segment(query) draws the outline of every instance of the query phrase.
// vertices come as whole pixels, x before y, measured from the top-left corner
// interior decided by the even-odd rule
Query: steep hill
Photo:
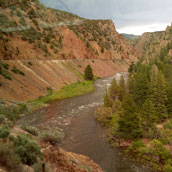
[[[121,59],[129,59],[135,57],[135,52],[133,48],[127,43],[123,37],[116,32],[113,22],[110,20],[91,20],[83,19],[75,15],[66,12],[53,9],[47,8],[43,5],[37,0],[16,0],[4,1],[0,0],[0,5],[1,9],[0,14],[0,59],[8,60],[15,59],[84,59],[95,59],[99,58],[104,59],[112,59],[116,58]]]
[[[47,94],[47,87],[51,87],[54,90],[56,90],[63,86],[73,82],[77,82],[79,80],[83,80],[83,76],[85,67],[90,64],[93,70],[95,76],[101,77],[105,77],[114,75],[117,71],[126,71],[131,61],[115,60],[83,60],[77,59],[75,60],[49,60],[27,61],[0,61],[0,98],[2,99],[22,101],[38,97]]]
[[[132,44],[135,44],[135,48],[140,52],[142,56],[147,58],[149,57],[156,58],[156,56],[158,56],[163,48],[164,48],[169,44],[172,42],[172,24],[171,26],[167,26],[166,30],[164,31],[155,32],[151,33],[145,33],[136,41]]]
[[[114,24],[111,20],[89,20],[81,18],[73,14],[58,10],[47,8],[37,0],[0,0],[0,5],[1,9],[0,14],[0,85],[0,98],[18,100],[25,100],[46,94],[46,87],[57,89],[69,83],[84,79],[82,77],[86,64],[91,65],[96,76],[101,77],[106,77],[112,75],[118,71],[123,71],[127,70],[129,64],[133,61],[137,61],[137,54],[135,50],[127,41],[127,40],[116,32]],[[66,61],[57,61],[59,60],[68,60]]]

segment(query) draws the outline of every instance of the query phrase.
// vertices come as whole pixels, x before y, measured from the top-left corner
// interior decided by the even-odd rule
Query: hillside
[[[159,55],[160,55],[161,50],[167,46],[167,45],[171,43],[172,39],[172,24],[171,26],[167,26],[166,30],[164,31],[155,32],[151,33],[145,33],[136,41],[132,44],[135,44],[135,48],[140,52],[142,56],[147,58],[150,57],[155,58]]]
[[[0,14],[1,17],[0,22],[0,34],[1,38],[0,43],[0,59],[8,60],[15,59],[23,60],[24,59],[81,59],[95,59],[99,58],[104,59],[112,59],[116,58],[120,59],[124,58],[125,59],[133,58],[135,52],[131,46],[129,46],[125,39],[116,32],[113,22],[110,20],[91,20],[83,19],[75,15],[66,12],[53,9],[47,8],[37,0],[27,0],[16,0],[4,1],[0,0],[0,5],[2,8]]]
[[[47,8],[37,0],[16,0],[4,1],[0,0],[0,5],[1,9],[0,14],[0,68],[0,98],[21,101],[41,96],[46,94],[46,88],[58,89],[63,86],[72,82],[83,79],[84,69],[89,63],[92,67],[95,75],[99,77],[105,77],[113,75],[116,71],[126,71],[131,61],[137,61],[137,54],[135,50],[127,41],[127,40],[116,32],[114,24],[111,20],[89,20],[81,18],[73,14],[58,10]]]
[[[139,39],[141,37],[138,35],[128,34],[122,33],[121,35],[128,40],[132,40]]]

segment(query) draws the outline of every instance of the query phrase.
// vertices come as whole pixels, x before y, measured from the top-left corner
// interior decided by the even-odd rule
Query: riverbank
[[[139,80],[139,82],[133,81],[135,77],[130,76],[127,84],[122,77],[118,83],[116,80],[114,80],[105,95],[104,104],[96,110],[96,118],[99,123],[105,128],[108,139],[111,146],[117,147],[127,154],[126,155],[133,159],[137,162],[139,162],[151,167],[151,171],[162,172],[172,172],[172,160],[171,156],[172,152],[171,139],[172,134],[171,132],[172,126],[172,122],[171,115],[166,115],[163,119],[158,116],[154,106],[151,100],[147,100],[140,106],[136,105],[138,99],[134,99],[139,97],[141,102],[142,96],[134,92],[143,89],[139,84],[144,84]],[[139,79],[143,79],[139,74]],[[137,87],[133,91],[133,86]],[[128,94],[130,90],[132,94]]]
[[[56,91],[52,90],[51,88],[47,87],[47,95],[38,97],[37,99],[33,99],[26,102],[28,103],[25,103],[29,106],[32,111],[47,106],[47,104],[49,104],[55,101],[62,100],[68,98],[70,98],[83,95],[94,91],[95,89],[94,85],[94,81],[81,81],[83,82],[78,81],[78,82],[67,85]]]
[[[94,113],[97,108],[102,105],[103,101],[104,94],[106,89],[110,84],[113,78],[114,77],[110,77],[95,81],[95,91],[91,93],[84,95],[67,99],[60,101],[56,101],[52,103],[48,106],[29,115],[23,116],[19,121],[18,125],[25,126],[32,126],[37,128],[41,131],[55,131],[57,130],[65,133],[65,137],[60,146],[61,147],[69,152],[76,152],[74,153],[85,155],[89,157],[95,162],[106,172],[148,172],[144,167],[137,163],[133,163],[130,159],[125,157],[118,149],[110,147],[108,142],[105,136],[105,132],[101,127],[95,120]]]
[[[56,128],[51,129],[51,124],[46,131],[39,129],[32,123],[32,125],[19,125],[20,121],[23,117],[30,117],[30,112],[25,104],[18,103],[14,101],[5,101],[1,100],[0,103],[0,153],[1,157],[0,162],[0,171],[6,172],[10,170],[15,172],[32,171],[43,171],[43,163],[46,171],[61,172],[81,172],[90,171],[99,172],[103,172],[99,166],[99,165],[92,161],[89,157],[82,155],[65,151],[59,147],[59,143],[63,136],[62,134],[63,132]],[[58,91],[50,94],[40,100],[35,100],[36,102],[33,102],[37,105],[37,101],[39,102],[41,106],[51,102],[56,100],[54,99],[62,99],[85,94],[94,91],[94,86],[93,81],[85,81],[71,84],[69,86],[65,87]],[[49,113],[49,118],[51,117],[51,113]],[[31,115],[32,122],[34,120]],[[20,145],[20,149],[16,147]],[[29,150],[31,146],[32,151]],[[18,125],[15,124],[19,121]],[[42,113],[38,114],[42,116]],[[50,92],[53,90],[49,90]]]

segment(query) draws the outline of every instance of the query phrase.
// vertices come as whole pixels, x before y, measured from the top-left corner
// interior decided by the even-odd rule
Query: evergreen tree
[[[159,120],[161,121],[167,117],[168,117],[167,109],[166,106],[167,100],[166,83],[163,73],[160,71],[158,71],[157,74],[154,75],[152,83],[152,102],[154,102],[156,113],[158,117]]]
[[[106,88],[106,93],[104,97],[104,106],[107,107],[112,107],[113,103],[113,102],[109,95],[108,96],[108,92]]]
[[[172,116],[172,82],[168,84],[167,87],[167,109],[170,116]]]
[[[91,66],[89,65],[87,65],[86,69],[85,67],[84,78],[86,80],[93,80],[94,78],[93,72]]]
[[[145,137],[152,137],[152,139],[156,131],[155,122],[156,124],[157,118],[155,108],[153,103],[149,97],[144,103],[141,110],[141,122],[143,133]]]
[[[170,64],[166,64],[164,67],[164,74],[167,82],[172,82],[172,65]]]
[[[133,75],[130,74],[128,77],[127,84],[127,89],[129,90],[126,90],[130,93],[129,94],[133,96],[134,94],[134,83],[135,79],[134,79]]]
[[[119,100],[122,101],[126,93],[126,87],[124,77],[121,75],[119,83],[119,91],[118,96],[119,94]]]
[[[119,118],[118,126],[119,125],[118,131],[123,138],[130,139],[136,139],[141,137],[142,135],[142,131],[141,131],[139,115],[137,113],[137,107],[133,100],[132,96],[128,94],[129,95],[126,95],[122,103],[123,112],[123,116],[122,114]]]
[[[128,72],[130,73],[134,72],[134,63],[133,60],[129,67]]]
[[[138,106],[142,106],[142,105],[146,99],[147,99],[150,94],[150,86],[149,81],[147,77],[146,73],[137,73],[135,77],[134,86],[133,90],[134,90],[133,96],[134,100],[137,105]]]
[[[114,100],[118,99],[119,93],[119,86],[115,78],[112,80],[112,81],[111,85],[109,89],[109,94],[112,100]]]

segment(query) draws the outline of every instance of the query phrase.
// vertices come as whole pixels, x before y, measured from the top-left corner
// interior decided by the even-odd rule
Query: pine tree
[[[109,89],[109,94],[112,100],[114,100],[118,99],[119,95],[119,86],[115,78],[112,80],[112,81],[111,85]]]
[[[155,108],[153,103],[149,97],[144,103],[142,107],[142,112],[141,110],[142,118],[143,122],[144,120],[145,125],[147,125],[147,127],[151,127],[151,125],[157,121],[157,118]]]
[[[106,93],[104,97],[104,106],[107,107],[112,107],[113,106],[113,102],[109,95],[108,96],[108,92],[106,88]]]
[[[136,139],[141,137],[142,135],[142,133],[140,125],[140,120],[139,116],[137,112],[137,107],[133,100],[132,96],[128,94],[129,95],[126,95],[122,103],[123,113],[124,111],[123,116],[122,114],[119,118],[118,126],[119,125],[118,131],[123,138],[128,139]]]
[[[167,86],[167,109],[170,116],[172,116],[172,83],[169,83]]]
[[[134,63],[133,60],[129,67],[128,72],[130,73],[134,72]]]
[[[119,91],[118,96],[119,94],[119,100],[122,101],[125,96],[126,92],[126,87],[124,77],[121,75],[119,83]]]
[[[141,123],[143,132],[146,138],[147,137],[152,137],[152,139],[154,135],[156,130],[155,124],[157,120],[157,118],[155,108],[153,103],[149,97],[144,103],[141,110],[140,115],[141,113]]]
[[[158,116],[159,121],[161,121],[168,117],[167,109],[166,106],[167,100],[166,83],[163,73],[160,71],[158,71],[157,74],[154,75],[152,83],[152,102],[154,102],[156,112],[157,118]]]
[[[134,89],[133,97],[136,104],[141,107],[144,102],[148,97],[150,94],[150,86],[149,81],[147,77],[146,73],[138,73],[137,75],[136,73],[134,84],[134,86],[133,91]]]
[[[127,84],[127,90],[128,88],[127,92],[128,91],[130,95],[134,95],[134,83],[135,79],[134,79],[133,75],[130,74],[128,77]]]
[[[86,80],[93,80],[94,78],[93,72],[91,66],[89,65],[87,65],[86,69],[85,67],[84,78]]]

